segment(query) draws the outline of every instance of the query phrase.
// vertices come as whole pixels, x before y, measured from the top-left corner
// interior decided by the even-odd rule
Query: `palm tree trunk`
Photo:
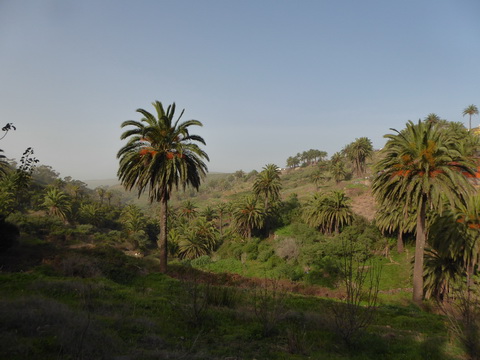
[[[265,233],[268,238],[270,234],[269,223],[268,206],[269,208],[268,194],[264,194],[266,195],[264,206],[265,216]]]
[[[426,202],[424,198],[422,198],[419,210],[417,217],[416,236],[415,257],[413,277],[413,301],[417,303],[421,303],[423,299],[423,273],[424,253],[424,249],[426,241],[426,234],[425,230],[426,220]]]
[[[219,222],[220,222],[219,224],[220,236],[223,237],[223,215],[224,214],[220,213],[219,218]]]
[[[467,273],[467,288],[469,292],[472,284],[472,277],[474,273],[474,266],[473,259],[472,259],[468,261],[466,275]]]
[[[399,254],[404,252],[403,234],[403,230],[404,229],[400,228],[397,237],[397,251]]]
[[[167,225],[168,209],[167,205],[168,203],[166,197],[163,197],[160,201],[160,232],[158,244],[160,255],[160,273],[167,273],[167,238],[168,232]]]

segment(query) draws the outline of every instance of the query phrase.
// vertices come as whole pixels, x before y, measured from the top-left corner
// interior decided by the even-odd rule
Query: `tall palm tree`
[[[228,208],[228,204],[223,202],[221,203],[219,203],[216,208],[218,213],[219,225],[220,236],[222,237],[223,235],[224,217],[224,216],[227,212]]]
[[[365,173],[366,169],[366,160],[372,156],[373,152],[373,146],[371,140],[366,137],[362,137],[355,140],[355,141],[345,147],[343,151],[349,160],[353,162],[354,171],[357,176],[361,176]]]
[[[397,203],[404,207],[404,212],[414,208],[416,212],[416,242],[413,281],[413,300],[421,303],[423,296],[423,272],[424,250],[427,235],[426,220],[427,207],[441,211],[446,199],[452,204],[457,203],[465,198],[466,194],[472,192],[472,187],[464,173],[473,174],[474,165],[461,151],[461,145],[445,131],[431,123],[419,121],[417,125],[409,121],[403,131],[392,129],[396,134],[384,135],[388,140],[382,151],[383,156],[374,167],[377,174],[372,183],[372,190],[379,203]]]
[[[471,129],[471,119],[472,115],[478,115],[479,113],[479,111],[476,105],[472,104],[470,105],[464,109],[463,114],[463,116],[468,115],[469,115],[469,132]]]
[[[129,120],[122,123],[121,128],[132,127],[121,135],[121,140],[129,139],[127,143],[118,151],[119,165],[118,176],[124,187],[128,190],[137,188],[139,196],[148,189],[150,202],[158,201],[160,205],[160,234],[159,238],[160,258],[160,271],[165,273],[167,269],[167,240],[168,236],[167,219],[168,213],[167,206],[172,190],[180,186],[184,189],[188,186],[198,189],[207,171],[207,167],[204,160],[209,160],[208,155],[201,149],[197,143],[205,145],[204,138],[189,133],[190,126],[203,126],[200,121],[194,120],[180,121],[184,111],[183,110],[175,121],[175,104],[169,105],[166,112],[161,102],[157,101],[152,104],[157,116],[143,109],[136,110],[143,116],[140,121]]]

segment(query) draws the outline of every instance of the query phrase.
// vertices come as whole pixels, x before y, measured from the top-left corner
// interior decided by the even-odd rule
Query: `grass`
[[[248,289],[233,293],[237,301],[218,301],[221,291],[217,286],[217,299],[210,298],[204,318],[195,325],[188,321],[185,309],[192,307],[192,300],[181,281],[157,273],[139,274],[126,285],[103,277],[83,278],[43,274],[34,270],[27,273],[0,273],[0,325],[0,358],[19,359],[31,358],[46,359],[60,356],[65,359],[76,358],[81,354],[85,358],[110,358],[122,356],[134,359],[175,358],[206,359],[225,359],[234,355],[239,359],[302,359],[304,354],[288,352],[293,349],[306,353],[311,358],[346,359],[375,359],[379,358],[400,359],[452,359],[444,354],[446,333],[443,320],[440,316],[422,311],[415,306],[381,305],[375,323],[353,350],[343,347],[331,330],[331,319],[328,312],[329,299],[285,293],[285,313],[273,332],[266,337],[253,311],[251,294]],[[240,261],[218,261],[214,266],[245,270],[247,274],[261,270],[245,269]],[[295,338],[292,334],[292,328],[303,331],[304,336]],[[422,355],[427,349],[432,354],[427,357]],[[200,288],[206,291],[204,283],[199,283]],[[102,352],[107,343],[109,352]],[[79,340],[85,331],[84,342]]]

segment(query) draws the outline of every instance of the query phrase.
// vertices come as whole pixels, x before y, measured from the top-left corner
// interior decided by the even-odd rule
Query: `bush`
[[[61,271],[65,276],[69,276],[85,278],[97,277],[103,275],[98,264],[98,260],[79,254],[73,253],[64,258],[61,263]]]
[[[139,273],[141,269],[139,260],[126,255],[120,250],[110,247],[99,247],[91,250],[86,250],[86,255],[91,256],[95,259],[96,263],[102,274],[106,277],[118,283],[125,284],[131,283]]]
[[[258,253],[257,260],[261,262],[266,262],[270,259],[273,254],[274,256],[274,250],[271,248],[267,248]]]
[[[295,239],[290,237],[288,237],[280,240],[275,247],[275,252],[277,256],[283,259],[288,261],[293,259],[297,259],[300,253],[300,249]]]
[[[192,260],[190,262],[191,266],[196,267],[202,267],[211,263],[212,263],[212,261],[209,255],[204,255],[200,257]]]
[[[266,263],[267,270],[268,269],[272,269],[284,263],[278,256],[274,255],[272,255],[268,260]]]

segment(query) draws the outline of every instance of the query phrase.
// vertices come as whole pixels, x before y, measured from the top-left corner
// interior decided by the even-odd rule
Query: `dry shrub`
[[[70,254],[61,261],[60,267],[60,271],[66,276],[78,277],[85,278],[89,278],[102,276],[102,273],[97,263],[96,259],[79,254],[72,253],[74,254]]]
[[[253,293],[254,309],[256,317],[262,326],[263,334],[266,337],[271,335],[276,330],[279,323],[286,316],[286,308],[285,301],[287,292],[279,283],[277,279],[265,279],[263,285],[254,288]]]
[[[285,238],[280,241],[277,245],[275,249],[275,252],[277,256],[283,259],[288,260],[297,259],[300,253],[300,249],[295,239],[293,238]]]
[[[453,290],[453,299],[449,302],[438,302],[439,307],[448,320],[449,331],[460,341],[467,355],[468,359],[473,360],[480,360],[480,287],[476,284],[470,287],[463,285]]]

